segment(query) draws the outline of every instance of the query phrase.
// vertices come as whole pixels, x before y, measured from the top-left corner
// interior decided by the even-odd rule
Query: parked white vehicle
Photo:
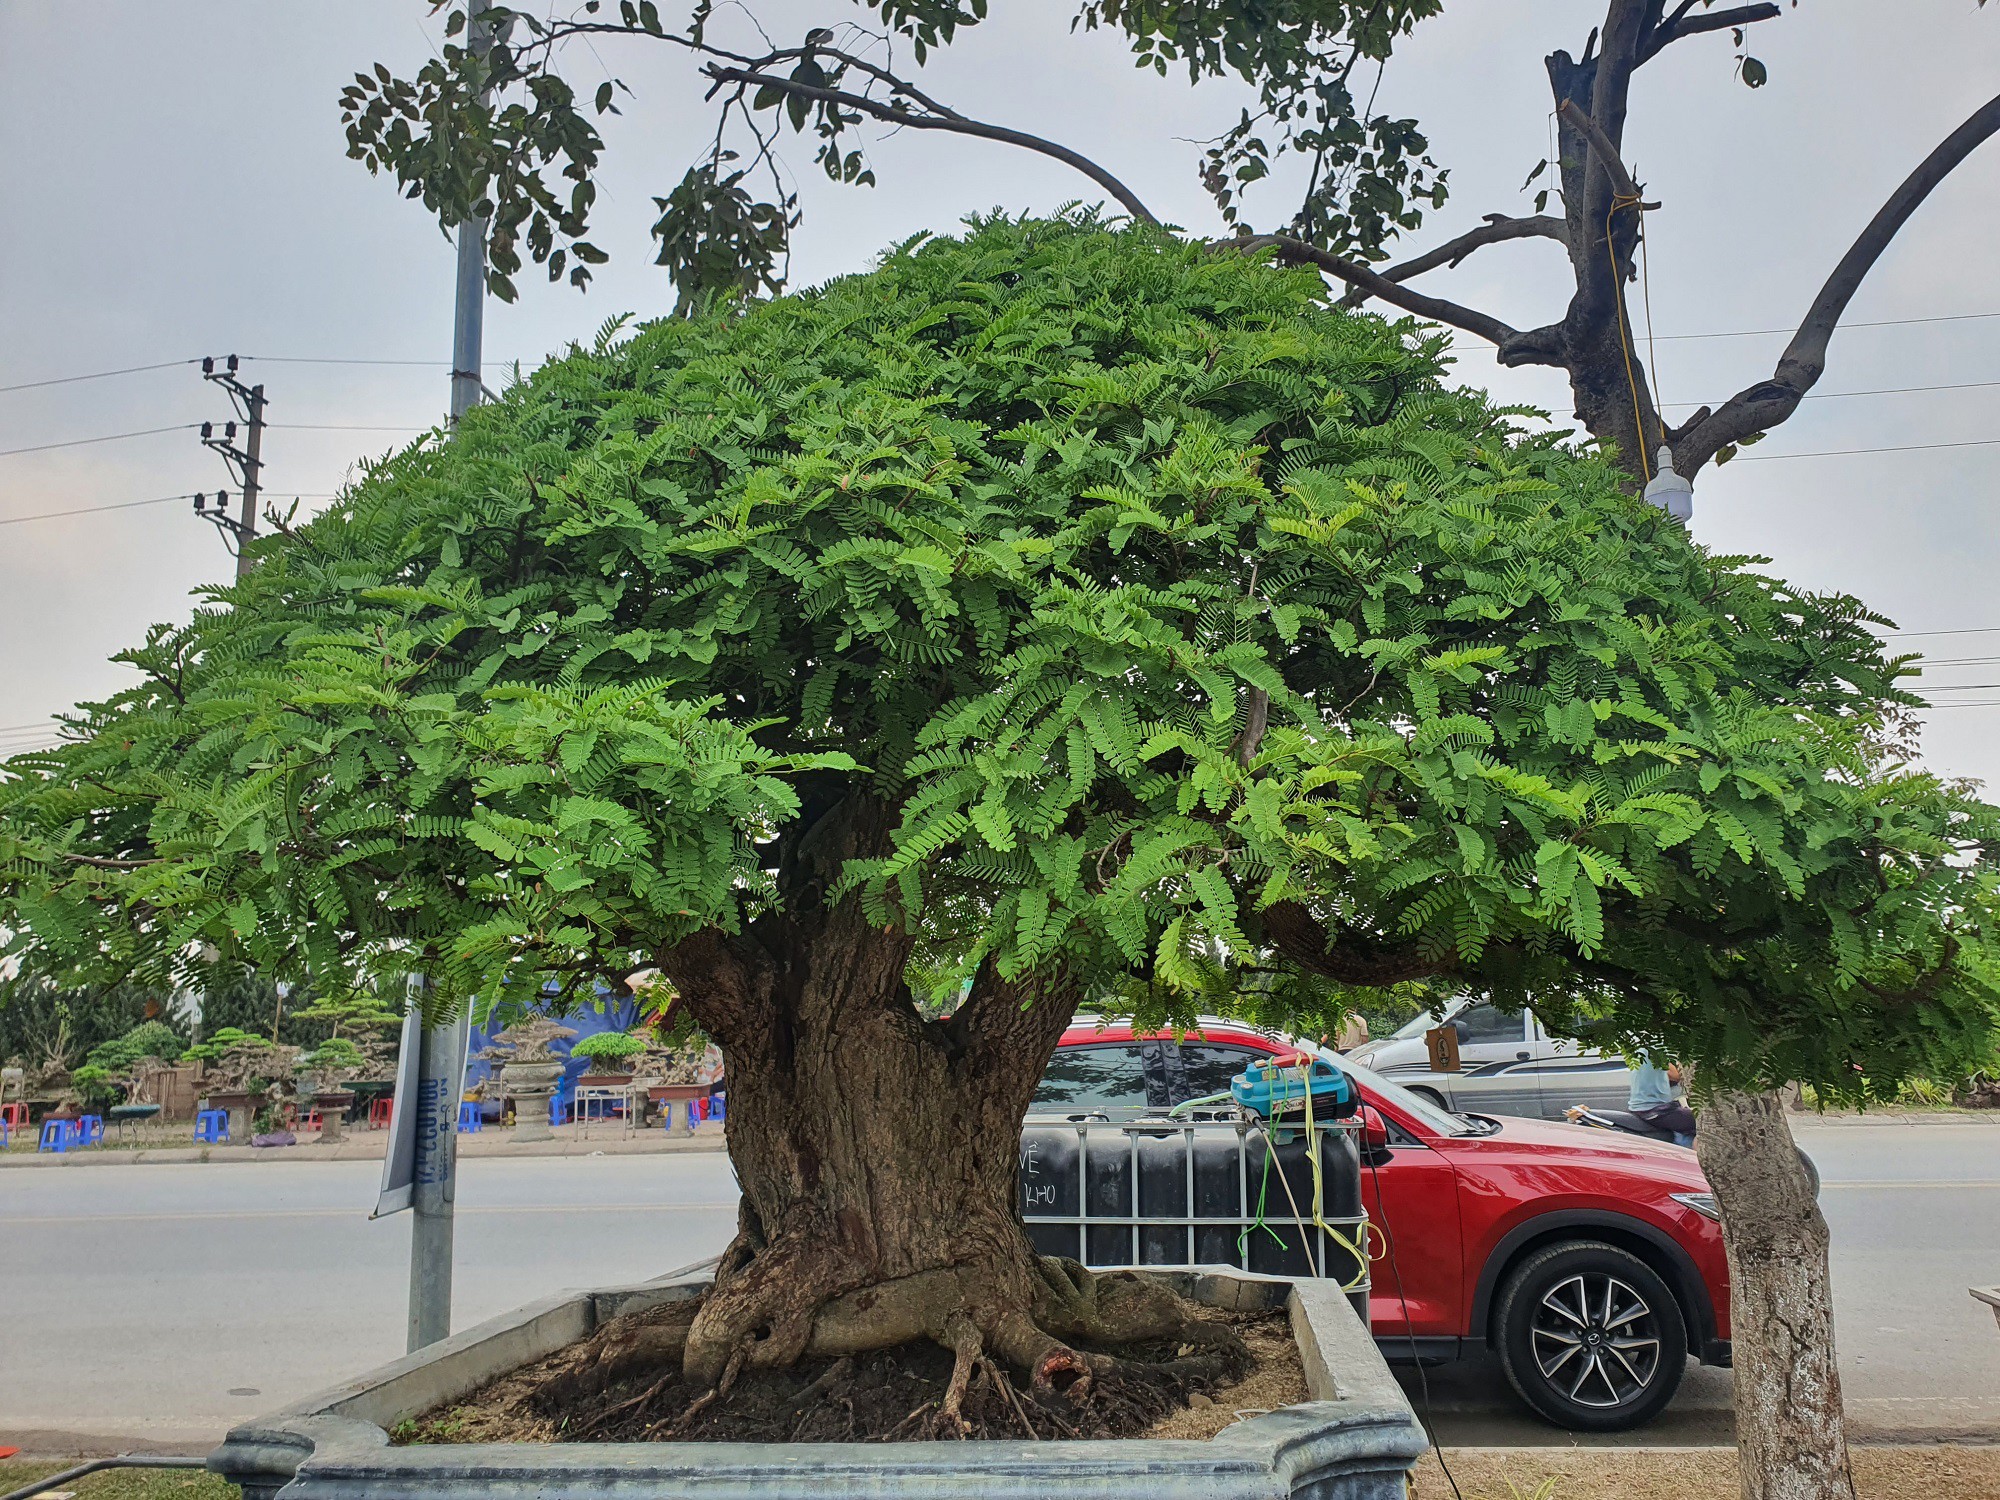
[[[1447,1012],[1442,1023],[1428,1013],[1416,1017],[1388,1038],[1363,1045],[1350,1054],[1355,1061],[1452,1111],[1560,1119],[1572,1105],[1623,1110],[1629,1102],[1631,1068],[1622,1056],[1547,1035],[1531,1011],[1508,1014],[1489,1002],[1459,1000]],[[1461,1070],[1455,1074],[1432,1071],[1425,1034],[1438,1024],[1449,1024],[1458,1031]]]

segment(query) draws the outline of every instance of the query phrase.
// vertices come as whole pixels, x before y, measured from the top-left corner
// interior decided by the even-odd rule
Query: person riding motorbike
[[[1670,1061],[1662,1068],[1650,1053],[1639,1055],[1632,1066],[1628,1111],[1656,1129],[1671,1132],[1677,1145],[1692,1146],[1696,1132],[1696,1117],[1685,1102],[1681,1070],[1678,1063]]]

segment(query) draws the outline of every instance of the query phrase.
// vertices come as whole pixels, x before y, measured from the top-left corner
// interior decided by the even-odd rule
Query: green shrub
[[[641,1039],[629,1033],[617,1032],[603,1032],[587,1037],[577,1042],[571,1049],[571,1056],[584,1058],[594,1063],[623,1063],[635,1057],[644,1050],[645,1044]]]

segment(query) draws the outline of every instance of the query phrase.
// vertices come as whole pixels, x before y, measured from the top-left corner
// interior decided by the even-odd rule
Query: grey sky
[[[267,480],[273,495],[330,493],[358,466],[414,432],[312,429],[307,424],[423,429],[442,411],[450,333],[451,251],[422,211],[345,159],[334,97],[353,71],[376,60],[412,68],[437,34],[422,0],[0,0],[0,386],[234,350],[271,398]],[[1681,44],[1639,76],[1627,153],[1663,210],[1650,216],[1652,308],[1662,335],[1778,328],[1797,318],[1828,269],[1895,183],[2000,84],[2000,17],[1966,0],[1809,0],[1754,34],[1773,81],[1754,93],[1734,81],[1727,35]],[[1933,669],[1932,682],[2000,683],[2000,530],[1993,512],[2000,445],[1786,460],[1783,453],[2000,440],[2000,383],[1988,387],[1814,401],[1760,448],[1697,485],[1696,534],[1720,550],[1772,556],[1776,572],[1803,586],[1853,591],[1909,631],[1996,630],[1911,640],[1936,658],[1997,658]],[[148,621],[185,617],[191,590],[229,570],[219,539],[181,502],[0,527],[0,753],[26,744],[53,712],[121,684],[107,654],[139,640]],[[966,112],[1059,137],[1118,172],[1165,218],[1207,234],[1219,226],[1193,175],[1194,145],[1232,121],[1244,91],[1138,74],[1112,38],[1068,35],[1066,6],[1003,7],[925,71],[932,90]],[[1449,208],[1408,243],[1418,249],[1490,212],[1526,212],[1520,181],[1548,149],[1543,53],[1580,47],[1602,0],[1455,0],[1389,70],[1380,104],[1424,119],[1455,189]],[[489,384],[504,357],[532,361],[621,312],[660,315],[672,299],[648,252],[653,195],[677,181],[709,127],[691,71],[678,57],[604,47],[602,61],[641,94],[612,134],[598,239],[615,257],[587,296],[524,277],[521,303],[488,311]],[[808,150],[789,151],[807,214],[793,265],[798,284],[861,268],[886,244],[981,208],[1042,209],[1095,193],[1066,168],[998,145],[912,134],[874,139],[875,190],[840,189],[818,178]],[[1990,143],[1936,193],[1865,286],[1850,316],[1862,322],[2000,312],[2000,142]],[[0,458],[0,518],[217,489],[222,466],[183,431]],[[224,418],[226,402],[189,367],[0,395],[0,449]],[[1824,392],[2000,381],[2000,317],[1853,329],[1836,337]],[[1490,249],[1423,285],[1527,325],[1556,315],[1567,283],[1560,248],[1534,240]],[[1715,400],[1769,371],[1783,337],[1664,339],[1656,352],[1666,402]],[[1931,763],[1955,773],[2000,779],[2000,689],[1969,688],[1929,718]],[[1502,371],[1468,338],[1460,372],[1507,399],[1569,411],[1558,374]],[[860,13],[853,6],[786,0],[758,12],[778,37]],[[434,368],[281,362],[342,359],[436,361]],[[1285,207],[1276,188],[1249,202],[1268,222]],[[601,76],[588,55],[573,63],[580,82]]]

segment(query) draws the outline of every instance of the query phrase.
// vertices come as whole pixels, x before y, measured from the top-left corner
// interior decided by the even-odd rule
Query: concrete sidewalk
[[[145,1164],[245,1162],[333,1162],[383,1159],[389,1131],[360,1129],[338,1143],[321,1145],[315,1135],[304,1136],[295,1146],[262,1148],[246,1145],[150,1144],[130,1147],[94,1146],[57,1153],[14,1148],[0,1153],[0,1167],[47,1168]],[[702,1124],[693,1135],[657,1128],[625,1133],[612,1126],[594,1126],[586,1133],[573,1126],[558,1127],[550,1141],[515,1142],[510,1129],[497,1126],[458,1135],[458,1153],[466,1158],[563,1157],[720,1152],[725,1149],[721,1124]]]

